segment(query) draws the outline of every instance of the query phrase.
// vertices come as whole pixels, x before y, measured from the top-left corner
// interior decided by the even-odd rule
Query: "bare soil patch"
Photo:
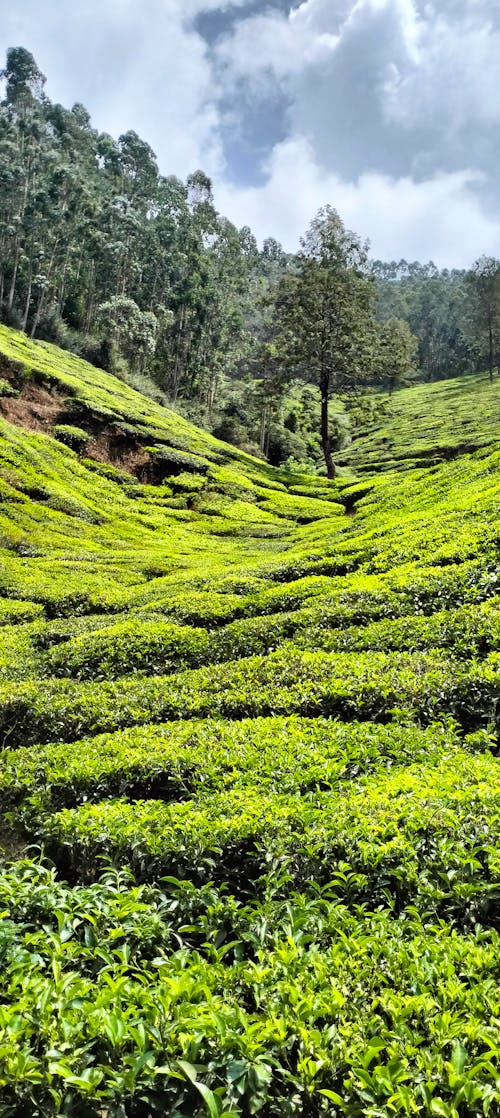
[[[54,389],[46,389],[33,382],[28,382],[24,387],[18,397],[7,397],[0,399],[0,410],[2,414],[9,422],[21,426],[29,431],[49,433],[55,425],[67,411],[67,405],[63,396]]]
[[[85,456],[100,462],[111,464],[139,477],[150,460],[149,453],[117,428],[108,427],[95,435],[87,445],[85,451]]]

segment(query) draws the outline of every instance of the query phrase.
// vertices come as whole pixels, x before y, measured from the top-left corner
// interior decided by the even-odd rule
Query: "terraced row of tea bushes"
[[[368,433],[348,453],[364,475],[341,475],[335,483],[274,470],[227,447],[79,360],[0,329],[0,350],[18,362],[15,410],[47,384],[60,421],[90,433],[84,458],[53,439],[0,421],[0,727],[1,841],[8,857],[33,856],[0,873],[0,1112],[8,1118],[207,1118],[288,1118],[493,1117],[500,1108],[498,962],[500,786],[495,734],[500,706],[498,631],[500,460],[494,429],[498,384],[487,390],[491,416],[463,381],[447,415],[440,385],[394,396],[388,432]],[[459,446],[451,428],[468,418],[473,453],[431,465]]]
[[[273,1118],[302,1113],[312,1118],[324,1114],[363,1118],[369,1113],[481,1114],[494,1112],[500,1100],[496,1067],[499,1050],[494,1027],[483,1022],[486,1001],[493,1021],[500,1015],[498,991],[498,933],[466,934],[421,922],[414,910],[402,921],[383,913],[351,915],[345,907],[296,895],[291,903],[242,908],[225,902],[226,917],[232,913],[235,962],[227,967],[227,947],[219,935],[225,907],[213,894],[205,900],[207,942],[202,952],[179,947],[172,952],[170,929],[177,908],[190,923],[193,896],[180,889],[172,902],[156,890],[131,889],[122,879],[109,877],[92,888],[66,889],[41,867],[24,864],[0,875],[0,900],[9,913],[2,940],[2,997],[3,1071],[0,1102],[6,1116],[83,1113],[88,1118],[124,1112],[155,1118],[166,1111],[231,1118],[254,1113]]]
[[[358,574],[340,577],[307,576],[238,599],[245,616],[226,626],[218,635],[217,640],[229,644],[233,636],[235,641],[235,656],[243,652],[245,633],[250,643],[249,651],[262,651],[253,647],[253,635],[265,637],[266,627],[291,633],[313,625],[318,629],[335,630],[368,623],[383,618],[397,618],[415,614],[428,616],[437,611],[468,603],[492,602],[485,610],[485,617],[494,618],[496,610],[495,600],[499,576],[486,564],[472,561],[444,568],[408,566],[384,576]],[[163,602],[154,599],[150,604],[152,609],[163,610]],[[200,596],[199,601],[205,614],[205,598]],[[267,614],[274,615],[269,621],[260,619]],[[280,610],[286,611],[287,616],[279,617]],[[210,626],[210,618],[205,616],[206,621]],[[171,609],[177,600],[172,599]]]
[[[321,648],[326,651],[360,651],[372,649],[382,651],[401,650],[408,651],[444,648],[453,650],[453,656],[469,658],[486,656],[489,652],[500,649],[500,599],[497,597],[478,606],[468,605],[456,610],[441,610],[429,616],[409,616],[379,621],[368,625],[330,631],[312,626],[294,637],[298,646],[306,648]]]
[[[71,743],[3,750],[0,756],[0,780],[4,807],[34,802],[36,811],[73,806],[85,800],[98,802],[107,797],[182,799],[196,791],[248,786],[298,794],[335,787],[339,781],[350,781],[368,773],[406,765],[412,761],[451,758],[462,745],[455,729],[437,724],[425,729],[412,724],[388,725],[355,722],[347,723],[293,716],[231,722],[216,720],[179,722],[156,726],[138,727]],[[470,749],[485,748],[490,740],[482,733],[466,739]]]
[[[97,629],[57,644],[38,665],[38,673],[84,679],[114,679],[137,671],[150,674],[163,674],[187,667],[240,658],[250,654],[264,655],[276,649],[292,636],[297,647],[313,650],[338,651],[372,650],[381,651],[409,651],[442,648],[451,649],[454,655],[469,658],[486,655],[500,647],[500,611],[498,597],[478,606],[468,605],[456,610],[443,610],[429,616],[409,616],[387,619],[367,625],[340,627],[357,614],[354,607],[340,607],[327,603],[294,611],[241,619],[210,633],[203,629],[157,620],[148,621],[138,618],[114,622],[111,617]],[[29,658],[29,634],[25,630],[21,638],[7,630],[4,655],[15,654],[15,679],[27,674],[34,657]],[[44,643],[71,632],[71,626],[59,627],[32,636]],[[257,598],[252,605],[255,610],[262,608]],[[407,603],[399,601],[395,608],[404,609]],[[377,612],[373,602],[367,610]],[[384,597],[384,609],[389,601]]]
[[[489,447],[498,437],[497,407],[498,403],[498,385],[489,383],[486,375],[476,375],[438,382],[432,385],[420,385],[400,391],[390,398],[382,394],[374,398],[376,421],[355,433],[353,445],[343,452],[341,462],[346,463],[355,462],[357,470],[376,473],[381,469],[423,467],[436,464],[485,446]]]
[[[451,713],[467,730],[495,725],[498,713],[499,681],[499,653],[493,653],[482,663],[463,665],[437,651],[425,654],[385,653],[336,654],[301,652],[290,644],[265,658],[255,657],[181,673],[168,677],[128,679],[115,683],[77,683],[47,679],[42,688],[34,681],[0,685],[0,731],[5,745],[26,745],[36,742],[67,741],[131,725],[216,715],[232,719],[272,714],[334,715],[338,717],[389,721],[394,708],[400,708],[425,723]]]
[[[285,493],[273,493],[257,490],[259,495],[261,508],[276,515],[295,520],[299,523],[308,523],[326,517],[344,514],[344,505],[330,501],[321,500],[310,495],[305,503],[302,496]]]
[[[214,881],[229,888],[233,895],[245,897],[265,890],[270,867],[301,889],[308,880],[326,886],[344,903],[387,904],[397,912],[409,904],[449,920],[498,926],[500,810],[500,767],[495,759],[458,752],[440,762],[416,764],[381,775],[376,773],[354,785],[310,795],[285,794],[247,784],[220,792],[208,791],[181,802],[107,800],[40,816],[32,831],[69,878],[94,880],[100,859],[131,867],[137,880],[148,881],[171,875],[201,885]]]
[[[38,674],[38,666],[32,640],[34,625],[25,625],[17,624],[0,627],[0,680],[13,679],[21,679]]]
[[[4,599],[0,599],[0,627],[9,626],[32,621],[43,616],[43,609],[42,605],[33,602]]]
[[[185,450],[193,456],[199,453],[201,462],[223,456],[224,445],[206,433],[199,431],[180,417],[149,400],[123,382],[102,370],[98,370],[70,353],[64,353],[55,346],[41,342],[32,342],[22,334],[0,327],[0,347],[5,359],[10,363],[20,388],[29,380],[56,388],[67,397],[74,413],[76,423],[85,421],[107,423],[118,422],[122,428],[128,424],[132,432],[146,439],[153,433],[181,451]]]
[[[56,646],[46,657],[42,666],[50,675],[75,677],[81,679],[108,680],[139,671],[151,674],[157,673],[166,674],[170,671],[201,665],[211,659],[210,653],[211,641],[205,629],[172,624],[164,621],[146,622],[134,618],[114,624],[85,636],[81,636]]]
[[[293,583],[267,587],[259,582],[253,594],[217,593],[198,591],[172,593],[168,599],[154,597],[138,607],[139,615],[84,617],[79,621],[53,622],[32,631],[31,639],[36,648],[43,650],[58,645],[38,666],[39,672],[83,678],[115,678],[137,670],[154,672],[167,671],[174,667],[241,657],[250,652],[264,652],[276,646],[276,635],[286,636],[317,621],[321,624],[344,624],[350,620],[385,612],[390,606],[387,593],[359,591],[351,597],[361,603],[358,609],[343,605],[325,595],[336,587],[336,581],[318,576],[300,579]],[[195,620],[206,628],[216,627],[243,614],[243,620],[220,629],[208,639],[202,628],[188,630],[188,623]],[[406,602],[395,601],[394,609],[407,609]],[[163,617],[172,617],[183,626],[163,621]],[[285,613],[282,618],[278,613],[295,609],[295,614]],[[316,609],[314,603],[321,598],[321,606]],[[276,614],[271,620],[258,620]],[[149,606],[151,621],[146,621]],[[341,602],[347,597],[343,589]],[[307,609],[300,608],[306,602]]]
[[[243,492],[256,485],[263,490],[264,499],[271,492],[287,491],[280,472],[194,426],[177,413],[154,402],[112,375],[49,343],[34,341],[19,332],[0,326],[0,348],[5,373],[21,393],[25,385],[33,384],[57,390],[63,403],[65,421],[71,416],[70,426],[75,426],[92,435],[110,427],[119,435],[152,449],[155,456],[164,456],[167,469],[170,462],[174,468],[171,473],[207,473],[227,491],[233,483]],[[324,480],[311,479],[311,490],[305,495],[315,497],[315,488],[319,488],[318,497],[322,501],[335,490]],[[308,476],[296,475],[294,484],[309,483]],[[299,513],[306,510],[305,502],[296,508]],[[188,491],[192,493],[197,487],[196,482]]]
[[[164,596],[165,586],[155,585],[135,598],[133,605],[143,611],[149,609],[163,614],[182,624],[201,624],[209,629],[243,616],[255,616],[293,609],[318,596],[327,594],[332,585],[331,579],[315,575],[294,580],[283,586],[265,585],[249,594],[233,592],[225,588],[222,592],[203,590],[177,590],[170,585],[168,598]]]

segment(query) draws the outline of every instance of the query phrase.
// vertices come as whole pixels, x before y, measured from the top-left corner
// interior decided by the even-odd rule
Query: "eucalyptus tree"
[[[242,361],[247,345],[247,330],[245,316],[252,265],[257,249],[256,242],[246,227],[239,231],[228,219],[217,216],[215,232],[211,239],[207,257],[206,284],[196,345],[193,353],[192,374],[192,392],[200,394],[208,418],[211,419],[221,376],[235,368]]]
[[[29,204],[40,174],[43,155],[45,133],[44,124],[44,99],[43,88],[46,80],[29,51],[20,47],[8,49],[6,64],[0,75],[5,82],[5,99],[1,106],[2,120],[2,156],[10,162],[10,171],[2,217],[2,238],[5,248],[7,266],[3,265],[1,286],[5,294],[6,280],[8,274],[8,289],[6,296],[7,309],[10,314],[16,302],[18,280],[24,261],[25,224]]]
[[[478,347],[475,320],[474,298],[465,270],[440,270],[431,262],[424,265],[403,260],[386,263],[377,260],[370,265],[377,287],[377,315],[381,321],[396,318],[406,321],[412,333],[418,340],[418,364],[422,377],[428,380],[473,371],[476,365]]]
[[[150,311],[142,311],[133,300],[124,296],[117,295],[99,307],[97,315],[98,323],[116,351],[127,360],[133,369],[142,370],[147,360],[153,358],[156,346],[158,322],[155,315]]]
[[[475,323],[477,340],[480,354],[486,358],[490,381],[492,381],[495,362],[500,346],[500,261],[492,257],[482,256],[475,263],[469,275],[469,284],[475,308]]]

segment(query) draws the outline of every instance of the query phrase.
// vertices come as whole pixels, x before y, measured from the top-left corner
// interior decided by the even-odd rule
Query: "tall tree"
[[[439,271],[432,262],[424,265],[401,260],[385,264],[379,261],[372,262],[371,269],[377,288],[377,315],[382,322],[392,318],[405,320],[418,341],[418,362],[423,377],[429,381],[475,370],[477,360],[477,332],[474,323],[475,316],[470,286],[466,281],[466,271],[454,270]]]
[[[299,377],[315,383],[319,389],[321,400],[321,440],[327,475],[332,479],[336,472],[331,446],[329,424],[329,404],[332,394],[355,390],[374,368],[374,355],[377,345],[377,334],[374,313],[375,290],[373,281],[367,272],[367,247],[358,236],[345,228],[337,212],[329,206],[319,211],[302,241],[297,263],[297,271],[284,276],[278,284],[275,295],[276,346],[289,376]]]
[[[418,339],[412,334],[406,321],[394,317],[378,324],[378,343],[377,377],[388,389],[390,396],[398,385],[406,383],[415,378],[417,370]]]
[[[500,343],[500,261],[492,257],[483,256],[476,261],[470,273],[470,282],[476,305],[476,323],[480,346],[482,350],[481,339],[486,340],[487,361],[490,381],[492,381],[496,354]]]

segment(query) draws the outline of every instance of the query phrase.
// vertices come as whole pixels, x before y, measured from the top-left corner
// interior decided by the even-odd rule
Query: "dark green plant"
[[[54,427],[54,437],[60,442],[79,453],[83,453],[90,439],[88,432],[78,427],[65,424],[59,424]]]

